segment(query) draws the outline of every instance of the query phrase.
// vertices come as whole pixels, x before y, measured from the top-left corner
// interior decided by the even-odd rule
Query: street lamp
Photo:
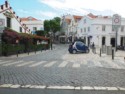
[[[50,45],[52,51],[52,32],[51,29],[49,33],[50,39]]]

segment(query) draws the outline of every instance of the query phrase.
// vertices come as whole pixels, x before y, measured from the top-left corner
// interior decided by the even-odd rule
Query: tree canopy
[[[60,26],[61,28],[60,23],[61,19],[58,17],[56,17],[50,20],[45,20],[44,23],[44,29],[47,33],[48,32],[52,31],[53,33],[57,33],[55,32],[60,31]]]

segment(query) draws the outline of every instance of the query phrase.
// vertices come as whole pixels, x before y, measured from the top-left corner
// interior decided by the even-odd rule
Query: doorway
[[[115,48],[115,38],[111,38],[110,42],[113,48],[114,46]]]
[[[120,46],[124,46],[123,41],[124,37],[121,37]]]
[[[102,37],[102,45],[105,45],[105,37]]]

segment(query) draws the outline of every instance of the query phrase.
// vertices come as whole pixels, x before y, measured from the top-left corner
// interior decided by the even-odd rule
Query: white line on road
[[[56,61],[53,61],[47,64],[43,66],[45,67],[50,67],[56,63]]]
[[[16,61],[16,62],[5,64],[2,66],[8,66],[16,64],[23,62],[24,61]]]
[[[67,61],[63,61],[58,67],[64,67],[69,63]]]
[[[11,60],[10,60],[8,61],[0,62],[0,64],[3,64],[8,63],[13,61]]]
[[[96,86],[82,86],[78,87],[70,86],[52,86],[38,85],[20,85],[6,84],[2,84],[1,86],[0,84],[0,88],[26,88],[39,89],[56,89],[69,90],[93,90],[100,91],[98,90],[111,91],[119,91],[122,90],[120,91],[125,91],[125,87],[110,87]]]
[[[40,61],[42,62],[38,62],[29,66],[30,67],[35,67],[40,65],[46,62],[47,61]]]
[[[95,66],[102,67],[103,67],[101,63],[99,61],[95,61],[93,60]]]
[[[30,62],[26,62],[21,64],[15,65],[18,67],[24,66],[30,64],[34,62],[35,61],[28,61]]]
[[[76,63],[74,63],[72,67],[75,68],[79,68],[80,66],[80,64]]]

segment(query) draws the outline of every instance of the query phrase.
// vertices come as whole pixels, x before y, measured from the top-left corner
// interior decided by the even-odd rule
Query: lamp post
[[[49,33],[50,37],[50,43],[51,51],[53,49],[52,42],[52,33],[51,29]]]
[[[121,25],[121,16],[117,14],[114,14],[112,20],[112,29],[113,27],[116,31],[116,33],[115,38],[116,36],[115,44],[116,52],[117,50],[117,41],[118,33],[118,29]]]

